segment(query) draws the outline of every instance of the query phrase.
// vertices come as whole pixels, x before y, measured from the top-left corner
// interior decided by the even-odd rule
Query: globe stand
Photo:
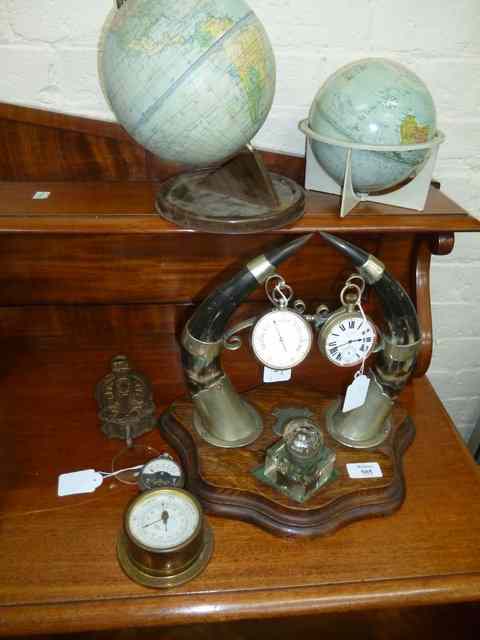
[[[431,142],[408,145],[367,145],[337,141],[318,135],[309,128],[307,121],[302,121],[299,128],[311,139],[335,146],[343,147],[347,150],[344,182],[343,187],[337,184],[320,165],[315,157],[307,138],[306,161],[306,174],[305,185],[308,190],[320,191],[337,195],[342,195],[340,217],[345,217],[361,202],[373,202],[420,211],[424,210],[437,159],[439,147],[446,137],[439,131]],[[413,177],[407,182],[386,192],[375,194],[355,192],[352,180],[352,158],[354,150],[398,153],[430,149],[429,158]]]
[[[277,229],[293,223],[304,214],[305,194],[303,188],[290,179],[267,170],[259,152],[248,146],[235,157],[218,168],[183,173],[162,184],[156,198],[156,210],[161,216],[183,228],[212,233],[233,234],[244,234]]]

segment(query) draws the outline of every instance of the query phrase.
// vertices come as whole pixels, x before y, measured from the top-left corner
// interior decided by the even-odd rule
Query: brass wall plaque
[[[102,424],[101,429],[108,438],[118,438],[126,441],[127,446],[131,446],[133,440],[154,428],[156,407],[153,401],[151,384],[145,376],[132,370],[127,357],[123,355],[116,355],[111,362],[111,372],[97,384],[95,395],[99,408],[98,415]]]

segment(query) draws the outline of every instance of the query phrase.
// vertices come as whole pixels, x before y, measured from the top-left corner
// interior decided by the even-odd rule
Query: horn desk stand
[[[299,504],[265,484],[256,480],[251,471],[264,462],[265,452],[278,438],[273,429],[276,418],[271,414],[274,409],[289,407],[308,407],[323,427],[323,415],[332,398],[304,388],[291,386],[280,383],[269,385],[261,385],[243,396],[260,412],[264,420],[264,430],[259,439],[244,448],[230,449],[214,447],[201,439],[193,425],[193,405],[189,399],[176,401],[161,417],[159,425],[161,434],[180,456],[185,471],[187,488],[198,497],[207,513],[249,522],[277,535],[286,536],[318,536],[330,533],[343,526],[360,519],[389,515],[401,506],[405,496],[405,486],[402,468],[402,457],[414,439],[415,430],[412,421],[398,404],[392,412],[392,428],[389,437],[377,450],[350,449],[337,444],[323,428],[326,446],[335,451],[337,478],[326,485],[306,503]],[[345,470],[348,463],[378,462],[383,474],[382,478],[351,479]]]

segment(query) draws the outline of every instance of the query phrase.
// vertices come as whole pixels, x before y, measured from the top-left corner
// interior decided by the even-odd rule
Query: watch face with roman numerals
[[[374,325],[369,320],[365,320],[360,313],[346,313],[340,315],[337,319],[330,323],[325,327],[326,331],[322,332],[323,350],[325,354],[330,361],[338,366],[347,367],[352,367],[358,365],[371,354],[377,340],[377,332]]]

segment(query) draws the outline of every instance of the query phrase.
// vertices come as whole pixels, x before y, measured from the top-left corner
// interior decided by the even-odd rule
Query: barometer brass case
[[[134,499],[125,513],[123,527],[119,535],[117,545],[117,555],[119,563],[126,575],[134,581],[146,587],[161,588],[172,588],[188,582],[200,574],[206,567],[213,553],[214,542],[212,529],[204,517],[201,505],[194,496],[182,489],[163,488],[144,492]],[[177,545],[160,548],[143,544],[132,534],[130,523],[132,511],[141,507],[143,503],[156,495],[161,497],[170,493],[179,495],[193,504],[198,512],[198,523],[191,535],[184,541]]]

